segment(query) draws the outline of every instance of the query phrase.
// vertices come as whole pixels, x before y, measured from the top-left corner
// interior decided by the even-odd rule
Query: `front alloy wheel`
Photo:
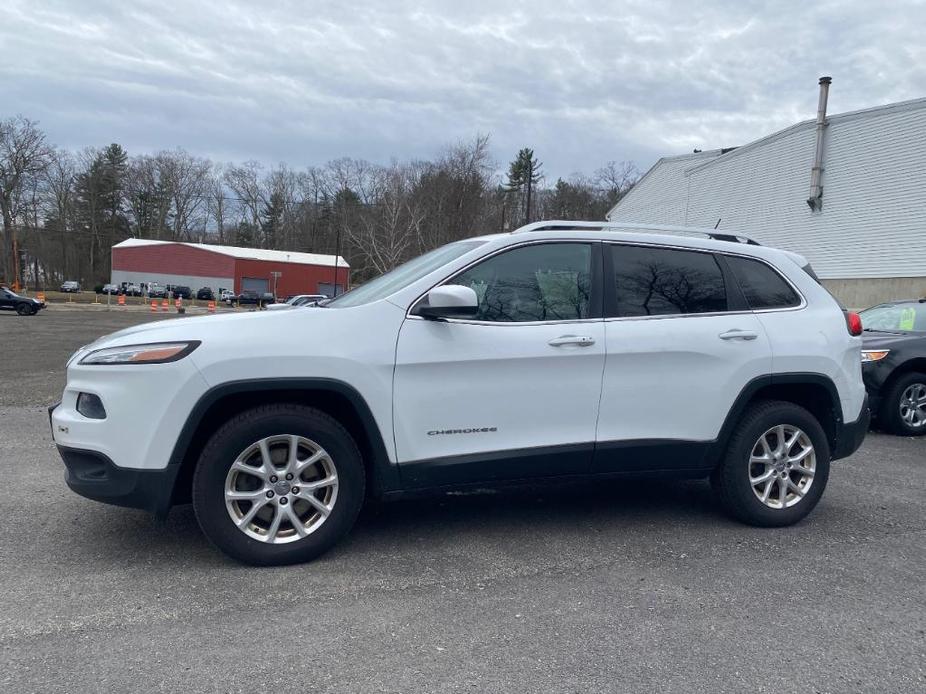
[[[277,435],[263,438],[247,447],[237,456],[226,477],[225,488],[225,502],[229,515],[237,527],[248,536],[259,541],[278,544],[292,542],[315,532],[326,520],[332,512],[338,496],[338,479],[334,463],[328,453],[317,443],[303,436],[291,435]]]
[[[320,410],[299,404],[282,403],[254,407],[231,418],[212,435],[204,448],[194,472],[192,489],[194,510],[205,535],[225,553],[243,562],[258,565],[278,565],[308,561],[325,552],[347,534],[357,517],[365,496],[365,472],[362,458],[353,437],[339,422]]]

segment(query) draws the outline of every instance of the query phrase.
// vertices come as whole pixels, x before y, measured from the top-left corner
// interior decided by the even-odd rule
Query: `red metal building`
[[[327,255],[202,244],[135,239],[129,239],[112,247],[112,282],[116,284],[128,283],[190,286],[195,291],[203,287],[210,287],[216,292],[226,288],[238,293],[244,290],[274,293],[278,298],[295,294],[341,294],[349,287],[349,267],[343,258]]]

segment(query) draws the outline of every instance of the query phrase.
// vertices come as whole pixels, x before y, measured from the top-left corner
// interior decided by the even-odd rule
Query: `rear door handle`
[[[718,338],[725,340],[739,339],[748,341],[757,339],[758,333],[752,331],[733,329],[719,334]]]
[[[566,345],[591,346],[595,343],[595,338],[588,336],[564,335],[548,340],[548,345],[556,347]]]

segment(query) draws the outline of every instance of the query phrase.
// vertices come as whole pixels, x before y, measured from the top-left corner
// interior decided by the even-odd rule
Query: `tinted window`
[[[712,254],[669,249],[611,245],[615,276],[617,305],[616,315],[620,317],[703,313],[727,310],[726,292],[721,270]]]
[[[571,243],[552,243],[523,247],[502,253],[483,262],[451,280],[447,284],[460,284],[475,289],[479,302],[478,320],[504,322],[546,321],[588,318],[589,299],[591,284],[591,248],[589,244]]]
[[[741,257],[725,256],[725,259],[732,270],[752,310],[793,307],[800,304],[800,298],[785,280],[774,270],[763,262]]]

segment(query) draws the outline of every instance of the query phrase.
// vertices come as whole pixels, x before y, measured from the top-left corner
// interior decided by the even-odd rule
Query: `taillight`
[[[845,316],[847,327],[851,336],[861,336],[863,331],[862,319],[858,313],[850,311],[846,311]]]

